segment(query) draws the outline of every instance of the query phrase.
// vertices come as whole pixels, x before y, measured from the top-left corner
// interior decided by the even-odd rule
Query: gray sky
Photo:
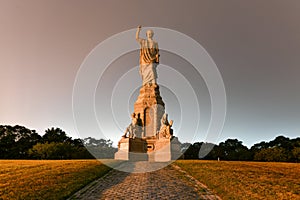
[[[76,136],[72,113],[72,91],[77,71],[87,54],[98,44],[114,34],[134,28],[138,25],[169,28],[186,34],[202,45],[214,60],[223,78],[227,96],[227,115],[224,128],[218,141],[223,141],[228,138],[237,138],[249,146],[264,140],[270,140],[279,135],[298,138],[300,134],[300,78],[299,56],[300,42],[300,2],[291,0],[283,1],[272,0],[260,1],[211,1],[176,1],[172,0],[160,1],[105,1],[29,0],[25,1],[3,0],[0,3],[0,89],[2,94],[0,100],[0,124],[19,124],[38,131],[42,135],[45,129],[54,126],[60,127],[72,136]],[[172,93],[166,89],[161,90],[170,118],[175,118],[175,124],[179,113],[176,109],[177,101],[171,102]],[[175,68],[188,68],[188,64],[167,52],[162,52],[161,58],[165,64]],[[137,51],[129,55],[121,58],[111,65],[111,71],[116,66],[126,65],[129,69],[138,65]],[[199,94],[204,111],[202,115],[209,115],[205,107],[207,101],[204,83],[199,77],[199,92],[203,90],[203,94]],[[112,86],[101,85],[108,92]],[[130,102],[132,105],[136,98],[131,97]],[[123,124],[129,124],[130,116]],[[116,134],[121,136],[122,132]]]

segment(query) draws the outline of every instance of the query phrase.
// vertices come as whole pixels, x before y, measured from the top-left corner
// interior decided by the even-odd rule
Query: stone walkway
[[[128,199],[132,200],[139,199],[186,199],[190,200],[199,199],[221,199],[212,193],[206,186],[202,184],[175,165],[170,165],[162,169],[156,171],[143,173],[130,173],[116,170],[112,170],[103,177],[93,182],[73,195],[70,199],[86,199],[90,200],[107,199]],[[144,168],[145,166],[156,165],[158,163],[142,162],[138,162],[130,163],[126,162],[125,167],[130,166],[134,168]]]

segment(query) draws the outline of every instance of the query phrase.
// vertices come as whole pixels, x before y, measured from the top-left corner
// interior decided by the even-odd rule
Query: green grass
[[[92,181],[102,176],[110,170],[110,168],[96,160],[53,160],[49,161],[25,160],[0,160],[0,199],[54,199],[65,199]]]
[[[179,166],[201,182],[206,185],[223,199],[275,199],[300,199],[300,164],[294,163],[273,163],[251,162],[232,162],[220,161],[222,162],[212,161],[186,160],[179,160],[174,163]]]

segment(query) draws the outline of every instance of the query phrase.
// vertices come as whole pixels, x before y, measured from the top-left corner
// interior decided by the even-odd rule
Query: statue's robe
[[[153,41],[152,46],[151,45],[149,41],[145,39],[142,39],[140,42],[141,47],[140,52],[140,73],[142,77],[143,83],[143,85],[150,83],[156,84],[157,75],[156,68],[159,62],[159,51],[157,42]]]

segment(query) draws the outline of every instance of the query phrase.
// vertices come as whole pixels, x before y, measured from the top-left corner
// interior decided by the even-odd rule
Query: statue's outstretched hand
[[[140,44],[141,40],[141,38],[140,40],[139,35],[141,30],[141,26],[140,24],[137,28],[136,35],[136,39]]]

